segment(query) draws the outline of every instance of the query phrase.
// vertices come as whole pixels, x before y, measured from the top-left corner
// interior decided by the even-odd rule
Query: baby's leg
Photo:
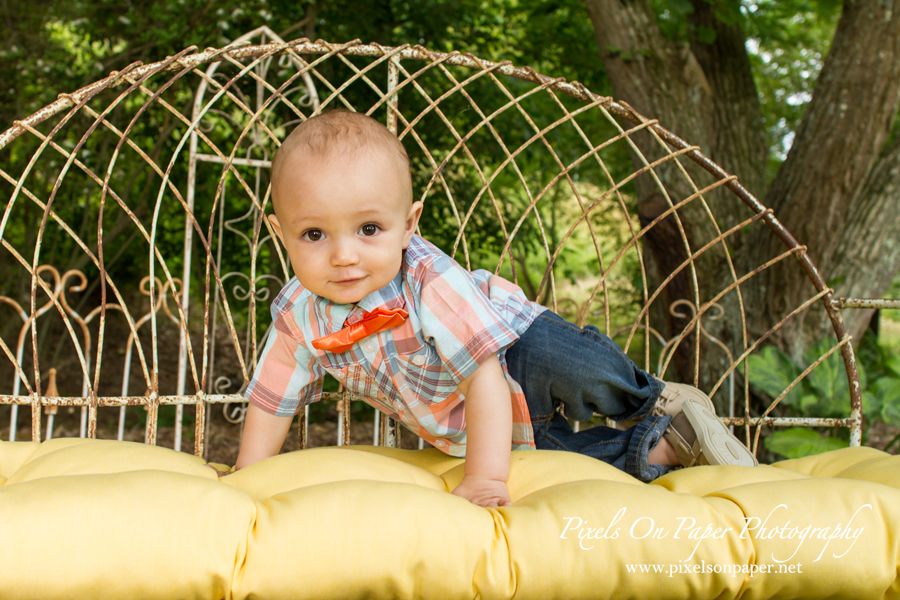
[[[668,416],[649,416],[625,431],[600,425],[574,432],[568,421],[559,413],[542,414],[529,401],[536,448],[540,450],[560,450],[579,453],[605,462],[643,481],[652,481],[672,468],[673,463],[668,454],[664,434],[672,418]]]
[[[505,354],[509,375],[520,384],[528,404],[537,448],[570,451],[597,458],[644,481],[650,481],[671,469],[663,435],[671,420],[671,416],[649,416],[625,432],[600,425],[574,433],[567,419],[555,410],[562,404],[566,417],[587,421],[595,412],[619,420],[646,416],[655,405],[663,384],[636,366],[613,341],[593,327],[580,328],[546,310]]]
[[[561,402],[566,416],[578,420],[589,420],[595,413],[607,416],[617,421],[645,416],[652,410],[663,386],[662,382],[642,370],[608,337],[592,326],[581,328],[566,321],[550,310],[543,312],[506,353],[506,360],[510,376],[521,385],[530,406],[534,403],[541,405],[541,413],[551,413]]]
[[[718,420],[711,402],[698,390],[676,384],[664,394],[668,403],[664,415],[650,414],[665,384],[638,368],[615,343],[592,326],[580,328],[545,310],[505,354],[509,374],[521,386],[528,404],[537,448],[573,451],[600,459],[646,482],[668,471],[671,465],[726,464],[750,466],[758,464],[755,458]],[[566,417],[587,421],[594,413],[604,414],[618,421],[646,416],[643,420],[623,431],[600,425],[575,433],[566,419],[555,410],[563,405]]]

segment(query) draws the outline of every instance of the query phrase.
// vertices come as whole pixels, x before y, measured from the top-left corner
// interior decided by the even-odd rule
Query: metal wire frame
[[[12,297],[0,296],[22,320],[14,350],[1,338],[0,345],[13,369],[11,395],[0,395],[0,403],[13,405],[10,439],[14,439],[17,405],[32,405],[32,439],[39,441],[42,407],[82,406],[81,436],[96,437],[98,407],[120,406],[119,439],[127,406],[143,406],[148,410],[145,442],[155,444],[160,405],[176,405],[176,445],[179,449],[183,405],[196,406],[194,453],[204,455],[208,406],[222,403],[229,420],[241,419],[228,405],[239,403],[268,331],[257,323],[257,303],[267,301],[270,280],[279,286],[290,277],[289,265],[264,216],[270,193],[264,175],[271,150],[279,145],[287,126],[335,105],[379,115],[430,174],[420,197],[430,203],[443,195],[457,229],[450,251],[469,269],[488,266],[518,282],[529,259],[547,263],[535,294],[559,311],[558,264],[580,243],[595,257],[594,279],[576,317],[583,326],[595,301],[602,300],[602,324],[609,335],[614,324],[627,333],[626,352],[643,331],[644,369],[651,370],[651,343],[662,345],[655,373],[663,378],[680,343],[693,342],[693,383],[699,382],[702,338],[723,347],[730,363],[709,393],[713,397],[727,378],[733,400],[734,370],[743,365],[743,416],[724,419],[734,425],[766,425],[847,426],[854,446],[860,444],[861,394],[854,353],[838,311],[872,302],[834,298],[801,245],[758,200],[696,148],[622,102],[596,95],[580,84],[466,54],[433,52],[419,46],[383,47],[375,44],[284,41],[262,28],[227,47],[196,53],[193,47],[151,65],[135,64],[59,99],[0,134],[0,150],[29,133],[38,146],[18,175],[0,167],[0,176],[13,188],[0,223],[0,243],[30,280],[30,307],[25,309]],[[789,320],[815,306],[825,310],[835,332],[836,343],[796,379],[759,417],[750,417],[748,356]],[[764,269],[793,255],[817,292],[757,339],[749,340],[740,286]],[[768,415],[805,376],[839,349],[848,378],[852,414],[849,419],[775,418]],[[141,317],[105,267],[103,214],[108,197],[125,214],[137,237],[147,243],[148,271],[140,286],[149,308]],[[82,376],[81,396],[43,395],[37,324],[55,306],[74,350]],[[42,243],[51,218],[97,272],[101,303],[82,318],[67,300],[66,292],[85,292],[89,276],[41,263]],[[648,231],[669,217],[676,222],[686,259],[652,291],[640,242]],[[96,252],[52,205],[74,201],[64,187],[70,170],[100,188]],[[744,227],[766,225],[785,243],[786,251],[739,277],[728,251],[728,238]],[[149,228],[132,209],[117,174],[117,157],[132,151],[160,181]],[[668,308],[689,307],[692,315],[683,330],[666,342],[650,324],[651,305],[682,270],[690,277],[692,298]],[[99,395],[107,309],[121,312],[127,325],[120,396]],[[628,188],[638,177],[651,178],[668,209],[637,231]],[[701,318],[721,319],[720,299],[734,292],[740,326],[739,356],[702,328]],[[160,308],[178,335],[177,383],[169,395],[160,389]],[[629,257],[638,266],[641,299],[627,326],[620,323],[615,277]],[[695,259],[721,249],[731,280],[711,298],[703,299]],[[33,248],[19,250],[8,230],[17,204],[30,202],[43,212]],[[706,196],[725,188],[749,210],[746,220],[722,232]],[[699,249],[691,249],[678,210],[699,202],[716,236]],[[133,138],[155,110],[184,130],[149,151]],[[159,250],[162,213],[173,200],[184,218],[181,256]],[[503,240],[493,265],[480,264],[478,245],[468,239],[491,214]],[[196,204],[201,164],[220,164],[204,231]],[[216,372],[218,320],[221,311],[240,387],[230,394],[233,378]],[[603,155],[616,145],[624,144],[643,166],[617,181]],[[602,210],[616,217],[631,237],[610,254],[595,215]],[[104,131],[117,142],[108,164],[92,169],[83,150]],[[36,165],[65,159],[46,200],[41,200]],[[350,390],[325,395],[341,403],[338,444],[349,440]],[[657,173],[662,165],[670,165],[692,192],[676,199]],[[397,445],[399,433],[396,422],[386,418],[377,423],[374,443]],[[539,153],[556,174],[537,185],[525,162]],[[569,128],[586,146],[581,150],[556,147],[551,138],[560,128]],[[526,255],[515,245],[524,229],[534,229],[543,255]],[[235,249],[236,239],[247,246],[247,262],[230,271],[224,248]],[[648,158],[631,137],[639,133],[653,137],[663,156]],[[453,140],[451,147],[429,147],[428,131],[439,124]],[[558,226],[553,197],[562,194],[569,198],[570,223]],[[711,183],[699,186],[680,159],[688,159],[712,176]],[[195,252],[202,262],[203,297],[191,293]],[[189,117],[172,101],[196,80]],[[512,115],[525,126],[526,140],[515,140],[502,122]],[[559,110],[556,119],[527,109],[538,98]],[[464,176],[477,183],[470,201],[453,191]],[[585,187],[577,178],[590,167],[603,186]],[[32,377],[27,376],[23,345],[30,331]],[[130,379],[136,376],[145,386],[145,395],[129,395]],[[600,121],[611,134],[596,141],[589,126]],[[459,105],[476,117],[459,130]],[[499,159],[485,162],[478,151],[489,144]],[[306,410],[300,416],[300,447],[306,447]],[[175,146],[166,163],[158,150],[167,142]],[[506,199],[511,185],[521,197],[518,207]],[[97,346],[93,354],[90,325],[97,323]],[[145,351],[146,323],[150,322],[149,365]],[[237,201],[225,195],[229,185],[237,185]],[[334,83],[329,77],[343,70],[349,75]],[[386,69],[385,90],[374,82]],[[135,352],[141,367],[138,375],[131,368]],[[258,36],[264,43],[248,46],[245,41]],[[403,112],[417,103],[425,106],[415,113]],[[202,307],[202,322],[189,317]],[[81,135],[77,123],[91,123]],[[200,331],[199,350],[191,340]],[[227,289],[231,277],[241,282]],[[268,270],[259,265],[266,254]],[[116,302],[106,300],[108,287]],[[80,283],[65,287],[74,276]],[[172,276],[180,265],[182,278]]]

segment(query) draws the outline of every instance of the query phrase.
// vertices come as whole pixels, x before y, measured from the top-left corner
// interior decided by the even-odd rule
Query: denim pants
[[[652,410],[663,386],[662,382],[642,370],[608,337],[591,324],[581,328],[568,322],[550,310],[541,313],[518,341],[507,349],[505,358],[510,376],[521,385],[526,398],[537,448],[576,452],[602,460],[644,481],[652,481],[672,468],[667,466],[648,464],[648,453],[660,440],[672,417],[649,416],[624,432],[603,425],[575,432],[566,419],[586,420],[598,413],[618,421],[645,416]],[[556,412],[561,404],[567,417]]]

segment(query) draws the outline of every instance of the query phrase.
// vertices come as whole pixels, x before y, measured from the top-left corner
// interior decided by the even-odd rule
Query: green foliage
[[[818,433],[810,429],[801,427],[795,427],[775,432],[766,439],[765,445],[768,450],[784,456],[789,459],[793,459],[847,447],[848,443],[842,439],[823,437]]]
[[[893,350],[878,343],[871,332],[867,332],[857,350],[858,363],[860,367],[860,379],[863,391],[863,399],[864,417],[870,420],[880,420],[894,427],[900,427],[900,357]],[[867,373],[867,378],[863,379],[863,372]]]
[[[895,426],[900,426],[900,357],[877,344],[872,335],[867,333],[856,352],[862,395],[864,425],[863,444],[869,429],[876,420]],[[846,418],[850,416],[850,396],[847,378],[839,351],[835,351],[824,360],[782,398],[780,404],[790,416],[812,416],[828,418]],[[802,361],[795,361],[776,348],[768,346],[749,358],[750,380],[754,387],[774,399],[779,397],[789,385],[832,346],[828,341],[823,341],[804,353]],[[776,431],[765,443],[769,450],[790,457],[802,456],[801,452],[813,448],[818,452],[830,449],[830,445],[840,442],[846,445],[845,439],[823,438],[823,442],[810,445],[811,435]],[[810,432],[817,437],[821,437],[818,433]]]

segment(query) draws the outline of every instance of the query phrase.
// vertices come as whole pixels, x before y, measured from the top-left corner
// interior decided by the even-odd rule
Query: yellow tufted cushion
[[[57,439],[42,443],[0,441],[1,598],[316,598],[745,598],[887,598],[900,596],[900,459],[870,448],[853,448],[758,468],[704,467],[675,471],[647,485],[597,460],[561,452],[513,452],[509,484],[513,507],[482,509],[448,493],[463,476],[463,461],[433,450],[413,451],[373,447],[320,448],[280,455],[219,479],[198,457],[142,444],[102,440]],[[820,537],[846,531],[848,535],[829,540]],[[750,575],[751,566],[771,571]]]

